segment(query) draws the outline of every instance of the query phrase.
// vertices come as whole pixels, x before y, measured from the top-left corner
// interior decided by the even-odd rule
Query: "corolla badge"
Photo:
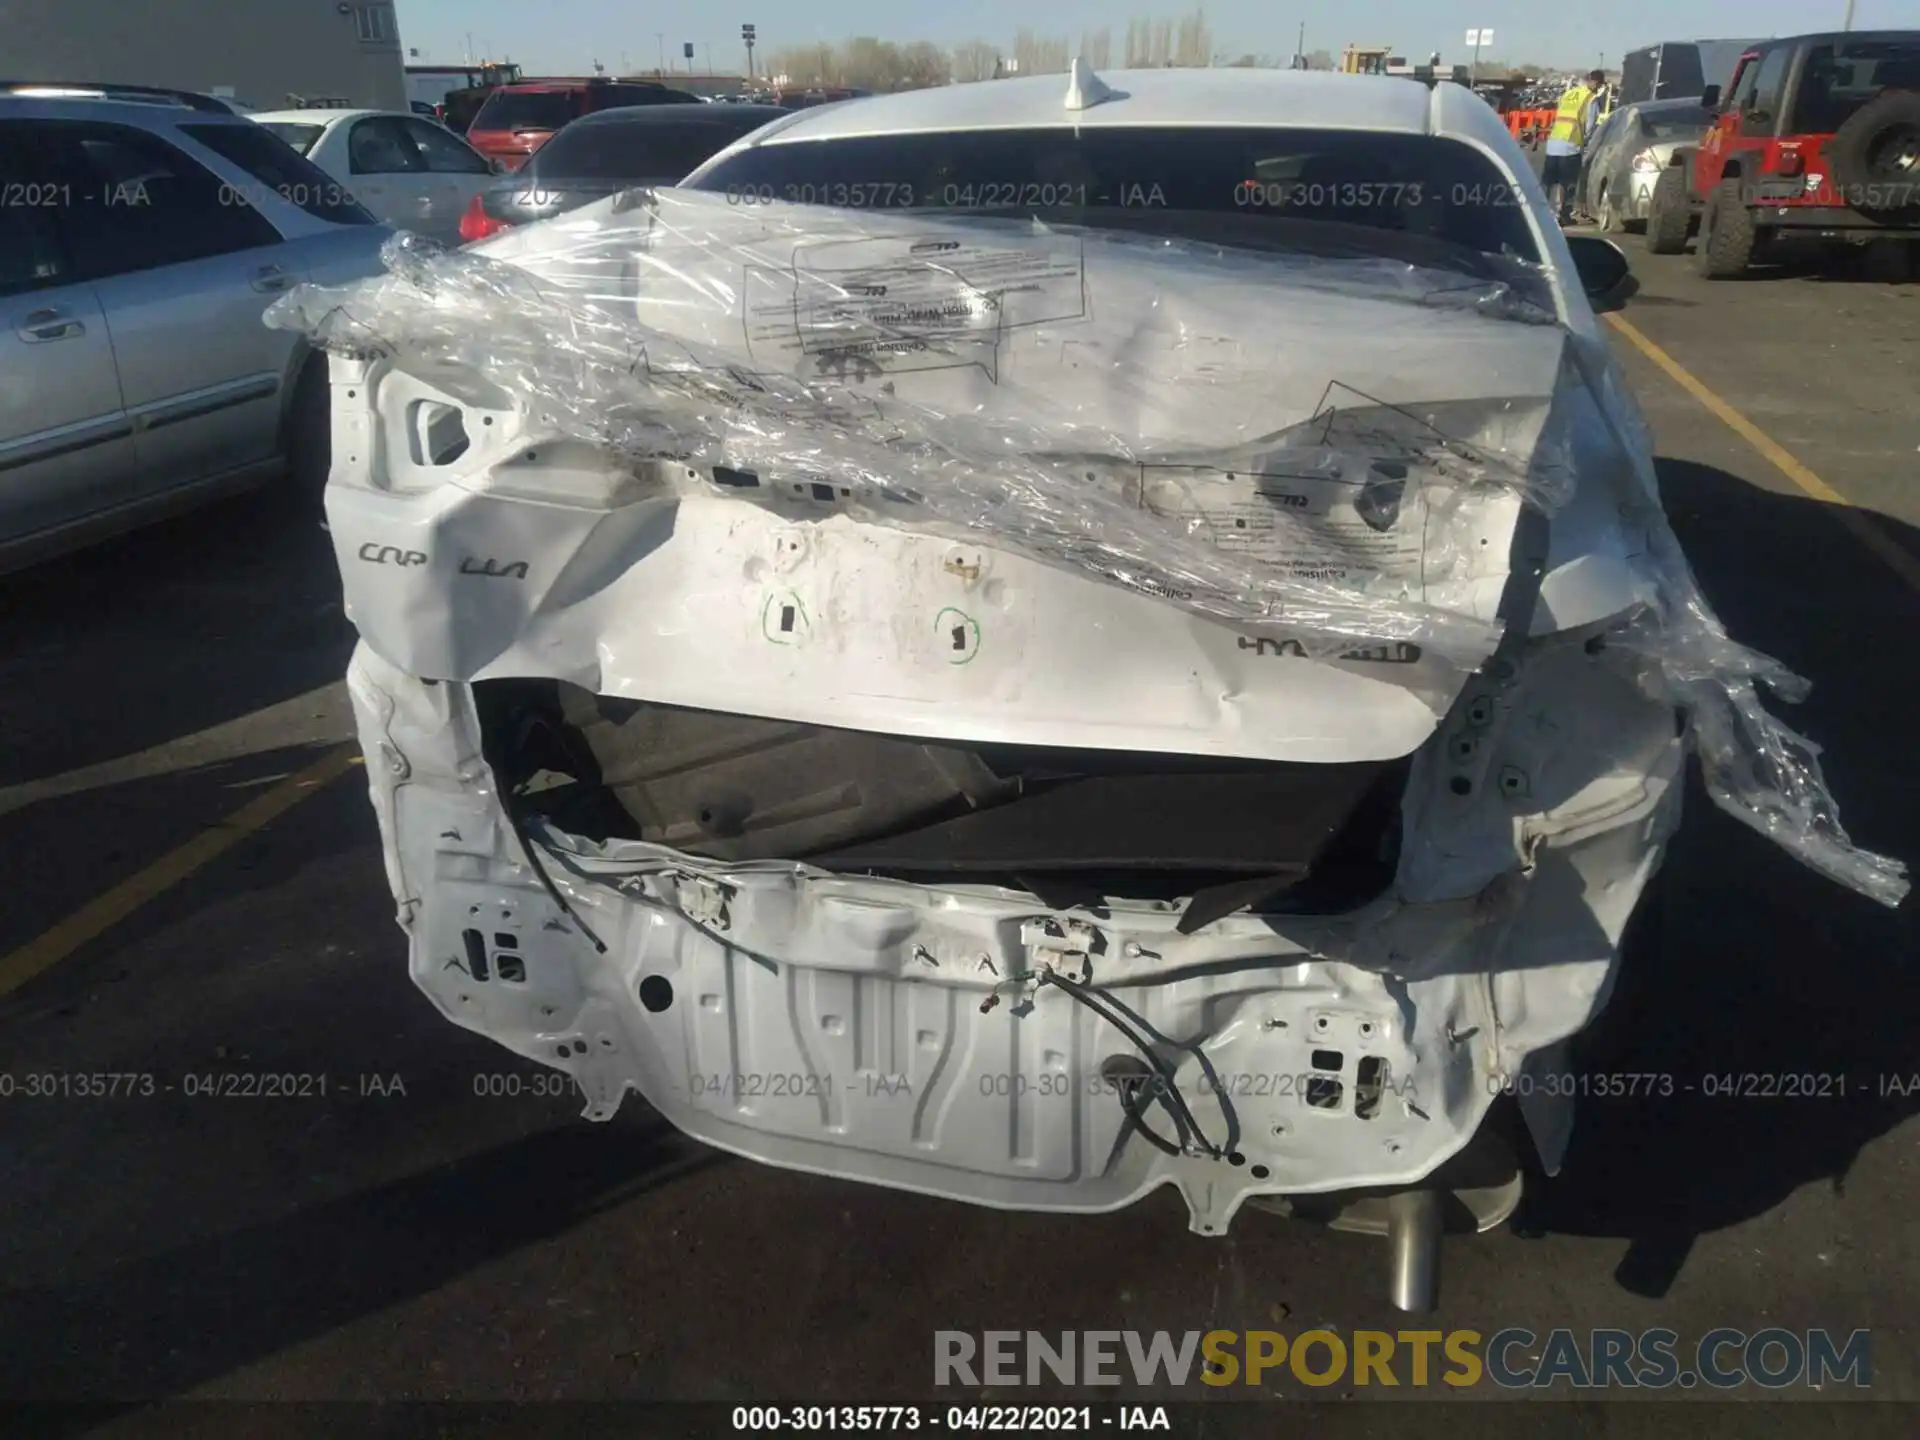
[[[528,573],[528,563],[524,561],[503,564],[490,556],[484,561],[470,556],[463,559],[459,568],[461,574],[482,577],[524,579]]]
[[[391,564],[406,567],[424,565],[429,557],[424,553],[389,545],[381,545],[370,540],[359,547],[358,556],[362,561],[377,564]]]

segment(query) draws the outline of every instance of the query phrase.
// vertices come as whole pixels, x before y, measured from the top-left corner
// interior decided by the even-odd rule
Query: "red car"
[[[508,172],[518,170],[535,151],[572,120],[597,111],[634,106],[673,103],[701,103],[695,95],[654,84],[618,82],[597,78],[588,80],[542,80],[502,86],[486,98],[465,136],[469,143]]]

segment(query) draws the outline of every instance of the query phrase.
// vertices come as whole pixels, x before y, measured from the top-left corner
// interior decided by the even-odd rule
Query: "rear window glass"
[[[644,181],[677,182],[736,139],[765,123],[758,115],[734,116],[731,123],[719,117],[706,118],[705,107],[701,121],[612,123],[585,122],[568,128],[537,152],[531,166],[533,177],[542,180]]]
[[[1825,133],[1835,131],[1856,111],[1886,88],[1920,89],[1920,41],[1902,42],[1861,42],[1815,46],[1807,54],[1792,126],[1799,133]]]
[[[486,100],[473,120],[471,128],[483,131],[560,130],[582,111],[581,98],[577,91],[517,91],[504,89],[493,92]]]
[[[701,103],[696,96],[660,86],[623,85],[611,84],[593,87],[589,95],[594,109],[604,109],[675,103]]]
[[[1641,129],[1649,139],[1658,141],[1682,138],[1702,131],[1711,122],[1708,112],[1700,108],[1689,108],[1683,110],[1653,114],[1641,114]]]
[[[307,155],[325,131],[323,126],[285,122],[262,122],[262,127],[276,136],[301,155]]]
[[[378,224],[377,219],[353,199],[346,188],[261,125],[251,122],[231,124],[189,124],[179,127],[183,133],[247,173],[260,184],[317,219],[337,224],[358,225]]]
[[[766,144],[728,156],[688,180],[691,188],[728,193],[739,198],[864,208],[1034,216],[1051,222],[1140,230],[1232,245],[1406,253],[1416,264],[1448,251],[1539,260],[1519,190],[1486,156],[1455,141],[1435,137],[1279,128],[1128,128],[1075,131],[1069,128],[883,136]]]

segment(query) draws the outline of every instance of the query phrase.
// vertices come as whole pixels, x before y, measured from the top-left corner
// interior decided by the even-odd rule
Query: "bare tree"
[[[952,53],[952,75],[956,82],[982,81],[994,78],[1001,62],[998,48],[980,40],[974,40],[955,47]]]
[[[1325,50],[1317,50],[1306,55],[1306,68],[1311,71],[1331,71],[1335,69],[1335,63],[1332,54]]]
[[[948,56],[936,46],[927,41],[916,41],[902,47],[899,52],[899,68],[895,84],[900,89],[933,88],[951,83],[952,71]]]
[[[1211,35],[1203,11],[1197,9],[1191,14],[1178,21],[1176,39],[1171,59],[1174,64],[1189,67],[1200,67],[1208,64],[1212,53]]]
[[[785,46],[768,52],[765,58],[764,69],[768,76],[786,75],[788,87],[799,88],[826,83],[826,76],[822,73],[821,46]]]
[[[1154,67],[1165,67],[1171,63],[1173,51],[1173,22],[1169,20],[1155,20],[1151,25],[1147,64]]]
[[[1080,53],[1095,70],[1110,68],[1112,52],[1112,33],[1109,27],[1082,34]]]
[[[1023,27],[1017,32],[1014,48],[1014,57],[1021,75],[1065,72],[1070,66],[1071,50],[1069,41],[1063,37],[1039,37],[1029,28]]]
[[[1150,47],[1148,27],[1138,20],[1129,20],[1125,42],[1125,68],[1140,68],[1148,63]]]

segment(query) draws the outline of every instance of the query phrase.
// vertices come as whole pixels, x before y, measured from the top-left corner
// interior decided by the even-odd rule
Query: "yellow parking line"
[[[0,997],[9,994],[110,929],[141,906],[177,884],[359,763],[358,745],[349,744],[338,747],[130,877],[101,894],[22,947],[0,959]]]
[[[1636,327],[1614,312],[1602,317],[1705,408],[1746,441],[1805,494],[1837,508],[1831,514],[1866,548],[1876,555],[1916,591],[1920,591],[1920,560],[1889,536],[1874,520],[1708,387]]]

